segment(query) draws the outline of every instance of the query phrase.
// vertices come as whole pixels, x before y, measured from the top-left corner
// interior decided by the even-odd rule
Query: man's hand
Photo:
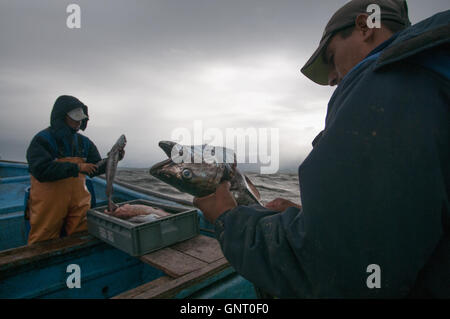
[[[219,216],[226,211],[236,207],[237,203],[230,192],[230,182],[226,181],[220,184],[217,188],[215,193],[204,197],[195,197],[193,201],[193,205],[201,210],[208,221],[214,224],[214,223]]]
[[[266,208],[276,211],[281,212],[290,207],[296,207],[300,209],[301,209],[301,205],[296,204],[288,200],[281,198],[277,198],[273,200],[265,205]]]
[[[79,163],[78,165],[80,173],[87,174],[85,175],[90,175],[94,173],[97,169],[97,168],[96,164],[88,163]]]

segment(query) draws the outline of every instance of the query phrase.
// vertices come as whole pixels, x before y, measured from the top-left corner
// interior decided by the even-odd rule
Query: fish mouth
[[[150,168],[149,173],[153,176],[161,179],[167,181],[169,181],[174,177],[168,173],[167,172],[164,168],[166,168],[172,164],[173,164],[173,162],[171,158],[171,153],[173,148],[176,144],[175,142],[169,141],[160,141],[158,144],[160,148],[164,151],[168,158],[168,159],[162,161],[155,164]]]
[[[173,163],[173,162],[170,158],[163,161],[159,162],[155,164],[150,168],[149,172],[152,176],[160,178],[161,177],[168,179],[172,178],[170,177],[172,176],[166,173],[165,173],[163,169],[164,167]]]
[[[178,173],[178,169],[176,164],[169,158],[154,165],[150,168],[149,173],[153,176],[162,181],[172,186],[182,192],[186,192],[186,187],[183,180],[181,178]]]

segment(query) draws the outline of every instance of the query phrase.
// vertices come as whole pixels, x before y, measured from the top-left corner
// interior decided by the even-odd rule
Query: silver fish
[[[192,195],[198,197],[206,196],[215,192],[217,187],[221,182],[227,180],[231,182],[230,190],[238,205],[243,205],[258,204],[263,206],[260,200],[260,194],[249,178],[242,173],[237,168],[236,157],[233,151],[225,148],[206,145],[190,146],[185,146],[169,141],[162,141],[158,144],[164,151],[169,158],[150,167],[150,174],[181,191]],[[255,287],[255,292],[259,298],[270,298],[272,297],[257,287]]]
[[[106,177],[106,193],[108,200],[108,211],[113,212],[117,207],[112,200],[113,188],[113,184],[116,173],[117,167],[119,161],[120,153],[123,152],[127,142],[125,135],[122,134],[116,142],[108,153],[106,158],[99,162],[97,166],[103,165],[106,160],[106,169],[105,173]]]
[[[196,197],[201,197],[206,196],[215,192],[218,185],[223,181],[228,180],[231,185],[230,190],[234,197],[238,205],[261,204],[260,199],[260,194],[249,178],[242,173],[237,168],[236,157],[233,151],[226,148],[207,145],[189,146],[184,146],[174,142],[168,141],[162,141],[158,144],[164,151],[169,158],[150,167],[150,174],[183,192],[188,193]]]

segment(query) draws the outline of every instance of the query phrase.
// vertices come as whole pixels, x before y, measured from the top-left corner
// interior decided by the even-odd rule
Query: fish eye
[[[187,169],[184,169],[182,172],[182,174],[183,178],[187,179],[191,179],[192,178],[192,174],[191,170]]]

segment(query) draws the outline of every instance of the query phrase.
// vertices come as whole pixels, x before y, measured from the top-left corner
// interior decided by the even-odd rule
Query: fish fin
[[[177,143],[170,141],[160,141],[158,144],[160,148],[164,151],[168,158],[171,158],[172,156],[172,154],[171,153],[173,148]]]

